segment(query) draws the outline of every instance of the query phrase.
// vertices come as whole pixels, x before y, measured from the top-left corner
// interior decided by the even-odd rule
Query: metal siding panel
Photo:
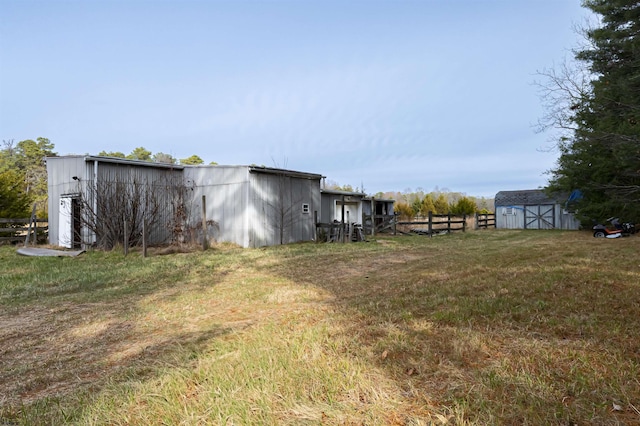
[[[182,171],[178,169],[147,167],[135,164],[109,163],[98,162],[98,187],[100,192],[111,188],[115,190],[118,185],[125,185],[126,191],[131,191],[131,195],[138,194],[148,198],[140,200],[142,208],[154,208],[154,204],[159,206],[156,216],[156,224],[149,229],[148,241],[151,244],[161,244],[171,242],[173,235],[174,205],[175,197],[179,197],[179,193],[183,187]]]
[[[322,223],[328,223],[332,221],[333,210],[334,200],[333,196],[329,194],[321,193],[321,205],[319,217],[319,221]]]
[[[313,219],[313,212],[319,210],[320,190],[320,182],[315,180],[283,175],[259,173],[250,173],[251,190],[250,201],[251,206],[250,210],[252,227],[251,232],[251,246],[255,247],[280,244],[281,227],[283,234],[283,243],[288,243],[313,240],[315,226]],[[309,204],[309,213],[305,215],[302,211],[302,204]]]
[[[59,238],[59,222],[58,211],[61,195],[66,194],[81,192],[84,184],[87,180],[86,173],[86,167],[84,157],[72,156],[66,157],[49,157],[46,162],[48,186],[48,209],[49,213],[48,222],[49,231],[48,233],[49,243],[53,245],[60,245]],[[79,180],[72,180],[73,176],[79,177]]]
[[[192,208],[190,216],[191,226],[198,227],[201,222],[202,194],[206,196],[207,213],[207,219],[217,223],[211,230],[216,241],[233,243],[244,247],[248,246],[247,230],[245,217],[247,213],[246,197],[247,191],[247,168],[243,166],[210,166],[208,167],[186,167],[184,171],[187,181],[191,181],[194,185],[191,198]]]
[[[250,246],[255,247],[274,245],[279,244],[279,229],[277,226],[279,222],[279,207],[285,203],[286,192],[280,190],[279,175],[257,173],[253,173],[248,176],[251,183],[250,206],[250,221],[252,225]]]
[[[313,239],[314,234],[313,211],[313,199],[312,195],[314,190],[314,181],[306,179],[295,179],[292,184],[295,195],[293,199],[292,211],[295,216],[293,238],[295,242],[305,241],[309,241]],[[309,212],[304,214],[302,207],[303,204],[309,204]]]

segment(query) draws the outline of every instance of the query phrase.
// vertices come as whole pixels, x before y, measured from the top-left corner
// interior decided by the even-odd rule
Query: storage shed
[[[580,223],[571,212],[566,209],[567,197],[562,195],[550,196],[542,189],[533,190],[501,191],[495,195],[496,229],[553,229],[576,230],[580,228]]]
[[[312,240],[315,234],[314,213],[320,209],[320,183],[323,175],[282,169],[252,166],[183,166],[96,156],[64,156],[47,158],[49,202],[49,244],[67,247],[82,247],[107,244],[106,235],[116,235],[108,238],[122,238],[125,229],[129,238],[139,238],[144,228],[150,243],[156,244],[193,240],[201,236],[203,219],[205,219],[207,236],[219,242],[229,242],[245,247],[253,247]]]

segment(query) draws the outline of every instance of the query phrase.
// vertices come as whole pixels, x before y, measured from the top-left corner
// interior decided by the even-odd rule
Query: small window
[[[303,203],[302,206],[302,213],[305,214],[309,214],[310,212],[310,207],[308,203]]]
[[[505,207],[503,210],[503,215],[515,215],[516,213],[514,208],[512,207]]]

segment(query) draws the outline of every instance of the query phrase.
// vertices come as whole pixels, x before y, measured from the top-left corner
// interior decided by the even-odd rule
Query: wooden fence
[[[487,229],[491,227],[496,228],[496,214],[494,213],[480,214],[482,213],[475,213],[475,229]]]
[[[5,242],[13,243],[20,242],[28,242],[27,237],[31,241],[44,243],[47,241],[48,231],[48,219],[36,219],[26,218],[14,219],[0,218],[0,243]]]
[[[430,212],[425,220],[403,221],[398,221],[396,216],[385,217],[383,224],[378,230],[390,229],[393,234],[406,234],[411,233],[429,236],[459,231],[466,232],[467,228],[467,221],[475,219],[475,229],[482,229],[495,228],[496,224],[495,213],[484,214],[476,213],[474,217],[468,218],[467,215],[458,216],[450,214],[442,215],[434,214]],[[344,224],[338,221],[331,223],[316,223],[317,241],[337,242],[360,241],[364,241],[364,235],[369,235],[369,231],[367,225],[362,229],[355,228],[346,223]]]
[[[467,215],[455,216],[450,214],[444,215],[437,215],[430,212],[429,213],[426,221],[397,221],[394,229],[394,233],[407,233],[397,229],[397,225],[403,228],[408,228],[409,233],[414,233],[431,236],[435,234],[448,233],[456,231],[466,232]]]

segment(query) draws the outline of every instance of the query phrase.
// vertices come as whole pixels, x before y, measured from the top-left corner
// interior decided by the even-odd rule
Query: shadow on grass
[[[291,262],[275,266],[273,272],[296,282],[323,289],[334,295],[334,303],[343,311],[345,335],[358,337],[353,349],[387,372],[406,391],[402,393],[416,406],[423,401],[434,401],[457,422],[488,424],[639,424],[640,382],[640,273],[638,262],[622,262],[625,253],[637,253],[637,239],[627,239],[616,246],[604,244],[582,233],[497,233],[480,236],[454,236],[416,242],[416,238],[392,241],[383,249],[347,245],[327,253],[320,251],[292,257]],[[612,258],[620,260],[612,268]]]
[[[330,311],[311,310],[333,326],[325,344],[345,353],[342,361],[354,358],[382,372],[402,390],[392,397],[404,407],[397,417],[406,423],[425,418],[434,409],[456,424],[632,424],[640,419],[633,410],[640,399],[640,319],[638,315],[640,268],[632,261],[610,269],[611,258],[635,258],[637,240],[602,242],[578,233],[486,232],[463,235],[391,238],[364,244],[330,245],[305,244],[240,251],[217,257],[215,253],[179,255],[142,260],[109,259],[110,274],[103,274],[99,255],[82,265],[53,264],[31,272],[9,271],[16,276],[0,289],[6,309],[0,316],[1,372],[4,417],[26,423],[45,409],[48,424],[67,420],[66,407],[72,407],[68,419],[77,419],[79,402],[64,402],[64,395],[82,398],[82,392],[65,392],[64,386],[98,394],[107,382],[144,381],[149,387],[161,373],[157,366],[176,364],[178,370],[190,369],[190,355],[201,358],[208,343],[247,325],[247,317],[269,323],[283,334],[280,349],[285,354],[290,348],[283,326],[299,331],[288,322],[278,323],[291,309],[304,311],[315,303],[331,305]],[[272,345],[268,335],[257,341],[270,363]],[[28,412],[20,413],[20,403],[34,400]],[[62,395],[59,410],[47,395]],[[28,284],[32,278],[37,282],[32,290]],[[311,372],[307,382],[317,384]],[[38,274],[50,274],[39,282]]]
[[[210,340],[218,338],[243,325],[240,321],[230,326],[215,318],[194,319],[196,325],[184,320],[185,310],[190,309],[197,315],[200,309],[192,296],[195,281],[201,292],[215,288],[224,276],[224,267],[212,263],[206,271],[194,272],[193,266],[201,260],[199,253],[143,259],[134,255],[126,258],[114,253],[89,253],[84,257],[72,259],[30,258],[13,258],[9,248],[2,248],[0,258],[8,267],[0,282],[0,301],[3,306],[0,314],[0,424],[59,424],[78,414],[78,395],[96,393],[107,383],[152,377],[158,366],[200,351]]]

